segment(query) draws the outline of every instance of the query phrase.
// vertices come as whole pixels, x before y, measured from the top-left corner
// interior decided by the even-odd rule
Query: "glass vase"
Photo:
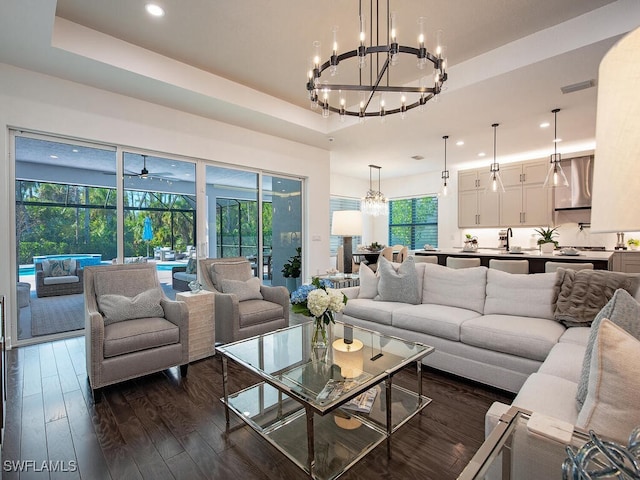
[[[325,324],[323,317],[315,317],[314,322],[312,339],[311,343],[314,350],[320,349],[324,349],[328,348],[330,339],[329,324]]]

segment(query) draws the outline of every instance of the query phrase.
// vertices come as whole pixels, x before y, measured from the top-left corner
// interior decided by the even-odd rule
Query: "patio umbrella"
[[[144,224],[143,228],[142,239],[147,242],[147,257],[149,257],[149,241],[153,239],[153,231],[150,217],[146,217],[144,220]]]

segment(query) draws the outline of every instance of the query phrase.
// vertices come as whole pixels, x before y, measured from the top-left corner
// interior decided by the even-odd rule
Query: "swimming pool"
[[[158,263],[155,264],[158,271],[171,271],[174,266],[183,266],[187,263],[175,262],[163,262],[162,264]],[[35,266],[32,264],[25,265],[19,265],[19,276],[35,276]],[[111,262],[102,261],[99,265],[111,265]],[[69,258],[69,256],[63,258]]]

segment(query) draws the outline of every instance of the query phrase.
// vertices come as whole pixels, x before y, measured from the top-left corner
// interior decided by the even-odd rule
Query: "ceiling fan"
[[[141,155],[143,159],[143,166],[139,173],[131,171],[125,171],[124,174],[127,178],[155,179],[162,181],[170,182],[179,181],[178,179],[174,178],[172,172],[150,172],[147,168],[146,162],[147,160],[147,155]],[[114,175],[116,173],[110,172],[103,172],[110,175]]]

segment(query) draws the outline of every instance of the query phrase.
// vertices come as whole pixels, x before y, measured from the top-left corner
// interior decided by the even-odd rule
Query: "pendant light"
[[[543,185],[545,188],[568,187],[569,183],[563,170],[561,164],[561,154],[557,152],[557,143],[562,140],[557,137],[557,113],[561,110],[557,108],[551,111],[554,115],[554,152],[550,157],[550,167]]]
[[[443,182],[440,193],[441,196],[448,196],[448,180],[450,176],[447,167],[447,140],[450,136],[446,135],[442,137],[444,140],[444,169],[441,174],[441,179],[442,177]]]
[[[376,165],[369,165],[370,171],[370,188],[366,195],[361,201],[361,210],[363,214],[374,216],[388,215],[388,200],[380,190],[380,173],[381,167]],[[378,169],[378,190],[373,190],[372,175],[372,169]]]
[[[490,167],[490,173],[488,190],[494,193],[505,192],[505,190],[501,179],[499,163],[497,163],[496,158],[496,136],[497,128],[499,124],[495,122],[492,126],[494,130],[494,155],[493,162]]]

